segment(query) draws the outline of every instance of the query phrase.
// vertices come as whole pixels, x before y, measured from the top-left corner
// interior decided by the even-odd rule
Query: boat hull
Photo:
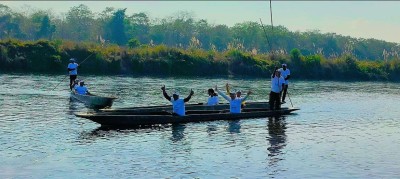
[[[71,98],[75,99],[83,103],[88,106],[95,108],[100,108],[111,107],[113,103],[113,101],[117,98],[113,97],[103,97],[95,95],[82,95],[72,92],[70,94]]]
[[[169,114],[166,112],[159,112],[159,114],[128,115],[111,113],[110,114],[102,113],[79,113],[75,114],[76,116],[88,119],[100,124],[103,126],[116,126],[120,127],[141,126],[145,125],[166,124],[180,123],[195,122],[199,122],[221,120],[232,120],[243,119],[256,118],[277,116],[289,114],[294,111],[299,110],[298,108],[283,108],[279,110],[254,109],[248,110],[244,110],[244,112],[237,114],[232,114],[228,112],[216,111],[207,112],[203,111],[193,111],[195,112],[187,111],[187,116],[177,116]]]
[[[126,108],[106,109],[101,109],[100,111],[109,113],[130,114],[138,114],[152,112],[167,111],[171,112],[172,110],[172,105],[163,105],[161,106],[156,106],[136,107]],[[218,110],[227,110],[231,107],[229,107],[229,103],[221,103],[217,105],[212,106],[208,106],[204,104],[200,103],[198,104],[186,104],[185,107],[186,110],[211,110],[209,111]],[[261,108],[268,109],[269,107],[269,103],[267,102],[247,102],[243,109],[252,108]]]

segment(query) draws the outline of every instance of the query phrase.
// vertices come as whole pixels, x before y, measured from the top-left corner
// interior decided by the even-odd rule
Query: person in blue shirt
[[[84,81],[80,81],[80,85],[79,86],[75,88],[75,92],[82,95],[90,95],[90,93],[87,88],[88,87],[84,86]]]
[[[71,91],[73,88],[73,84],[75,80],[77,77],[77,72],[78,64],[76,63],[74,58],[71,58],[70,61],[69,65],[68,63],[68,68],[67,68],[69,73],[70,79],[70,83],[69,83]]]
[[[162,87],[161,88],[163,92],[163,95],[165,98],[166,99],[172,103],[173,107],[173,114],[176,115],[181,116],[185,116],[185,103],[189,101],[194,93],[192,89],[188,97],[183,99],[181,98],[179,98],[179,94],[176,92],[172,95],[172,99],[167,93],[165,87],[165,85]]]

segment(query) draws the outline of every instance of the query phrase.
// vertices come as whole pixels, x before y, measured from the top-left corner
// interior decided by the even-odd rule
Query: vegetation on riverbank
[[[325,58],[322,54],[308,55],[303,55],[299,49],[292,49],[289,55],[281,54],[260,54],[242,51],[236,48],[220,52],[215,50],[205,50],[193,47],[188,49],[169,47],[162,45],[144,45],[134,48],[128,48],[115,45],[104,46],[94,43],[77,43],[59,40],[49,41],[42,40],[36,41],[22,41],[9,39],[0,41],[0,72],[7,72],[62,73],[67,73],[66,67],[70,58],[77,58],[79,63],[89,57],[79,68],[79,74],[108,74],[112,75],[119,74],[135,75],[198,76],[229,75],[261,77],[268,77],[275,66],[279,66],[283,63],[287,63],[295,79],[322,79],[345,80],[381,80],[400,81],[400,58],[395,58],[384,60],[359,60],[350,54],[344,54],[335,58]]]

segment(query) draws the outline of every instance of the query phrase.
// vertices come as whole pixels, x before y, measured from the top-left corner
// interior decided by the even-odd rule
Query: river
[[[291,81],[287,103],[283,106],[291,106],[291,102],[301,110],[292,115],[276,118],[265,118],[230,121],[219,121],[158,126],[149,128],[110,130],[100,128],[100,125],[86,119],[75,117],[72,113],[88,110],[83,104],[70,100],[66,79],[55,91],[51,90],[65,76],[1,74],[0,80],[0,178],[241,178],[400,178],[400,172],[400,109],[400,83],[370,82],[296,81]],[[222,87],[227,82],[231,83],[235,89],[246,91],[251,88],[254,93],[248,100],[253,101],[266,101],[269,89],[269,79],[210,78],[159,78],[155,77],[85,76],[85,82],[91,92],[106,95],[114,95],[118,97],[113,107],[142,106],[168,104],[162,95],[160,87],[165,83],[168,93],[177,90],[185,97],[192,87],[195,93],[190,103],[206,102],[206,89],[215,85]]]

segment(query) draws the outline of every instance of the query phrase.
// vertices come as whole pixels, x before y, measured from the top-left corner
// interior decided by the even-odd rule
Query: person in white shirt
[[[249,91],[248,92],[244,98],[237,98],[237,97],[236,93],[229,93],[230,97],[227,96],[222,92],[218,90],[217,86],[216,85],[215,89],[218,93],[220,95],[230,103],[230,113],[241,113],[241,103],[247,99],[250,94],[253,92]]]
[[[90,93],[87,88],[84,83],[84,81],[80,81],[80,85],[79,86],[75,88],[76,93],[83,95],[90,95]]]
[[[209,106],[218,105],[219,101],[218,94],[215,93],[214,89],[210,88],[209,90],[208,88],[208,96],[209,94],[207,105]]]
[[[184,116],[185,116],[185,103],[189,101],[194,93],[192,89],[190,92],[190,93],[187,98],[181,99],[183,98],[179,98],[179,95],[176,91],[172,96],[172,98],[168,95],[165,89],[165,85],[162,87],[161,88],[163,92],[163,95],[165,98],[166,99],[172,103],[173,109],[173,115]]]
[[[284,86],[284,78],[282,77],[280,72],[276,66],[274,73],[271,76],[271,91],[269,97],[269,104],[270,110],[278,109],[279,110],[281,106],[280,98],[280,94]]]
[[[73,89],[73,85],[74,81],[77,77],[77,71],[78,65],[79,64],[75,63],[75,59],[73,57],[72,59],[71,57],[70,62],[68,65],[68,70],[70,78],[70,87],[71,91]]]
[[[281,73],[281,75],[284,79],[285,80],[284,85],[282,92],[283,92],[282,99],[282,103],[285,103],[285,99],[287,92],[288,86],[290,75],[290,70],[288,69],[286,64],[282,64],[282,68],[279,69],[279,70]]]

